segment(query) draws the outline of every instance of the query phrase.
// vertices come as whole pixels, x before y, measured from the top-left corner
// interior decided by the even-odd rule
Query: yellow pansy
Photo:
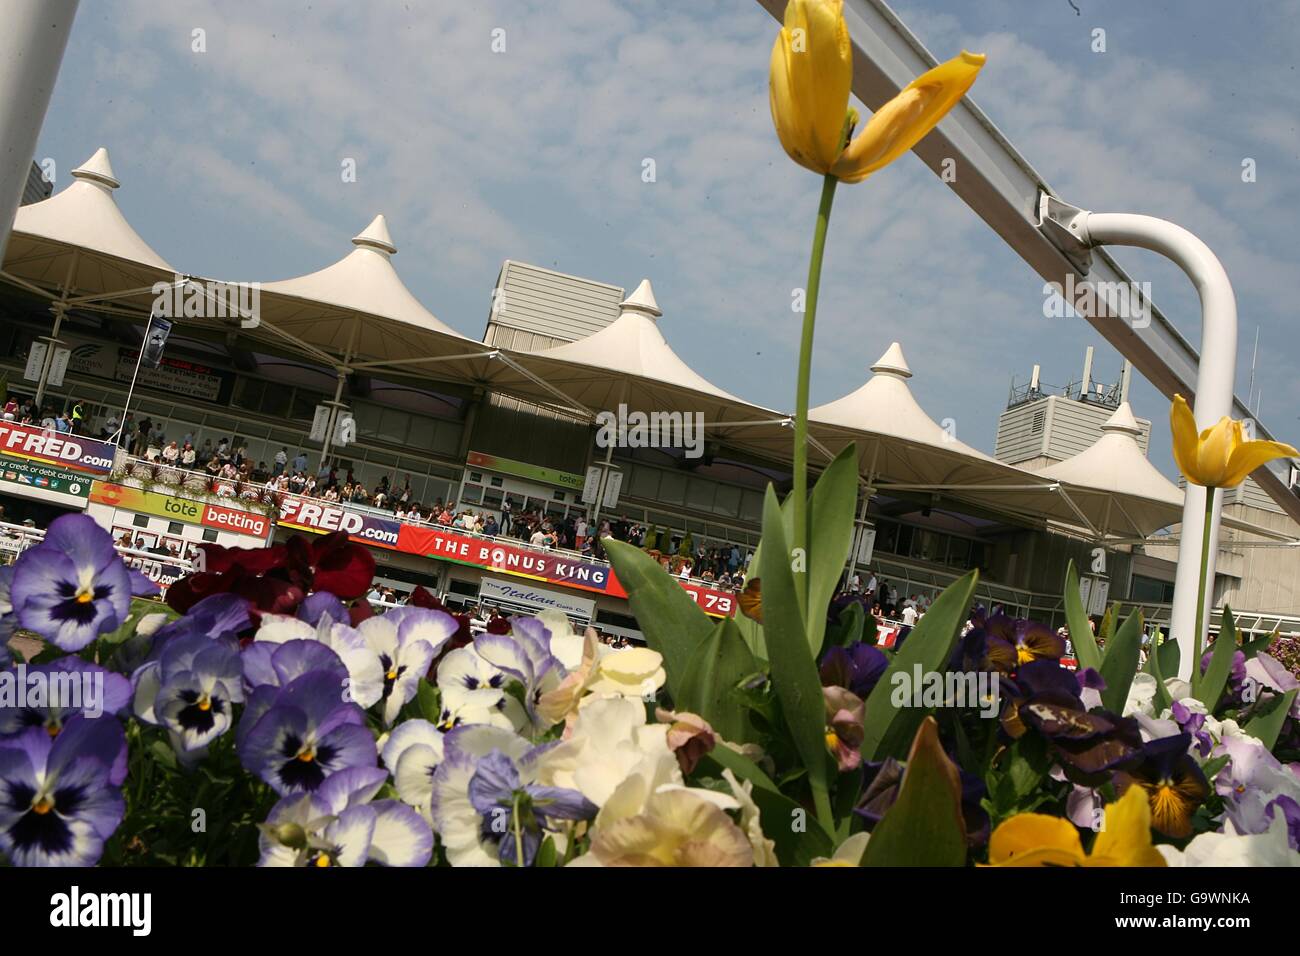
[[[1151,842],[1151,811],[1144,792],[1138,787],[1133,787],[1120,799],[1105,808],[1102,831],[1097,835],[1091,853],[1084,853],[1077,828],[1068,819],[1036,813],[1019,814],[1000,824],[989,838],[989,866],[1008,866],[1162,867],[1166,865],[1164,858]]]

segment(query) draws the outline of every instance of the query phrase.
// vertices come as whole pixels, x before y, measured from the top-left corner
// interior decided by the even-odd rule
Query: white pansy
[[[1123,710],[1122,716],[1130,716],[1136,714],[1144,714],[1151,717],[1154,712],[1154,702],[1157,686],[1156,677],[1145,673],[1137,673],[1133,678]]]
[[[603,695],[616,694],[625,697],[651,699],[667,680],[661,655],[652,649],[641,647],[632,647],[613,651],[603,656],[597,663],[596,676],[589,688],[590,694]]]
[[[1268,830],[1257,834],[1238,834],[1231,821],[1225,821],[1225,833],[1204,833],[1196,836],[1182,852],[1167,844],[1158,844],[1157,848],[1169,866],[1204,867],[1300,867],[1300,852],[1290,849],[1286,821],[1283,814],[1276,813]]]
[[[570,735],[546,754],[541,763],[540,773],[542,781],[549,785],[577,790],[598,806],[604,806],[615,791],[630,775],[642,772],[657,783],[680,782],[680,771],[660,774],[656,768],[662,763],[664,767],[677,767],[677,761],[666,741],[668,726],[663,724],[647,724],[645,708],[640,702],[622,697],[589,698],[580,709]]]

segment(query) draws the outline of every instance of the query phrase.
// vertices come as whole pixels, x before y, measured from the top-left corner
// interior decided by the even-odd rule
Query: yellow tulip
[[[1171,425],[1174,457],[1181,473],[1192,484],[1217,488],[1236,487],[1253,471],[1267,462],[1279,458],[1300,456],[1296,448],[1280,442],[1259,440],[1246,440],[1243,436],[1242,423],[1224,416],[1212,427],[1198,434],[1193,412],[1181,395],[1175,395],[1171,411]]]
[[[859,182],[908,151],[934,127],[969,89],[986,59],[982,54],[965,53],[921,75],[870,118],[861,133],[843,148],[846,121],[852,126],[857,114],[848,107],[852,75],[852,52],[847,28],[842,15],[842,0],[790,0],[772,54],[770,77],[770,106],[778,137],[791,159],[811,170],[850,183]]]
[[[1150,825],[1151,815],[1149,803],[1140,787],[1131,787],[1121,799],[1105,808],[1102,831],[1098,834],[1090,854],[1084,853],[1077,828],[1068,819],[1036,813],[1019,814],[1000,824],[989,838],[989,865],[1023,867],[1048,866],[1119,867],[1162,867],[1167,864],[1160,852],[1152,845]]]

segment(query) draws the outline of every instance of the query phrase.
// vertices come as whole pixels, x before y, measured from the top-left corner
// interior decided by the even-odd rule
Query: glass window
[[[135,527],[148,528],[149,516],[142,514],[136,514],[133,519],[133,524]]]
[[[660,491],[660,499],[666,503],[682,505],[685,501],[686,483],[686,475],[670,472],[661,472]]]
[[[970,568],[971,543],[968,539],[960,538],[951,538],[949,542],[947,563],[952,566],[962,568]]]
[[[202,533],[202,539],[206,542],[217,542],[218,532],[214,529],[204,529]]]
[[[183,533],[183,526],[181,522],[170,522],[168,526],[168,533],[172,535],[178,535]]]
[[[686,504],[690,507],[700,510],[709,511],[713,510],[715,495],[716,483],[697,477],[691,477],[687,484],[687,495]]]
[[[477,504],[483,501],[483,496],[484,490],[482,486],[471,484],[466,484],[463,489],[461,494],[462,502]]]
[[[313,421],[315,414],[315,410],[322,396],[320,396],[294,389],[290,406],[290,418],[301,421]]]
[[[629,470],[628,480],[625,485],[627,494],[633,497],[654,500],[658,495],[660,473],[655,469],[646,467],[632,466]]]
[[[435,443],[436,435],[436,421],[422,416],[411,416],[407,441],[410,448],[423,450],[432,449]]]
[[[720,484],[716,486],[716,491],[712,509],[714,513],[726,515],[739,515],[742,493],[740,488],[733,486]]]
[[[406,412],[394,409],[384,409],[380,416],[379,427],[375,434],[375,439],[394,444],[405,444],[411,416]]]

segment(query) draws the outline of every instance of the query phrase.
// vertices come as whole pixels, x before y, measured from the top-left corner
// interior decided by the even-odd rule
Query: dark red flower
[[[340,532],[311,541],[296,535],[285,544],[264,548],[229,548],[207,543],[200,545],[202,560],[197,563],[202,570],[179,580],[168,589],[167,604],[182,614],[200,600],[213,594],[234,593],[250,601],[254,625],[259,624],[262,613],[293,614],[308,592],[328,591],[345,600],[360,597],[370,586],[375,570],[374,558],[365,547],[348,541],[346,533]]]

